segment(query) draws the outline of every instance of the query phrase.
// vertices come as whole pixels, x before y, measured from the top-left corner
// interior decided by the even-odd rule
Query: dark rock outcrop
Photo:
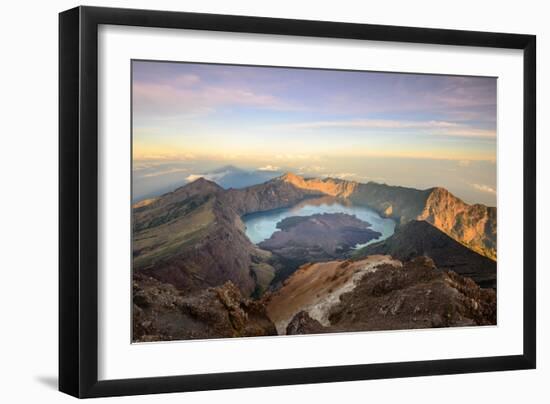
[[[286,335],[313,334],[319,334],[329,332],[329,327],[325,327],[318,321],[311,318],[309,314],[305,311],[301,311],[297,314],[296,314],[286,327]]]
[[[352,290],[342,295],[339,302],[331,308],[328,316],[329,324],[323,325],[313,319],[310,313],[299,312],[287,325],[287,333],[314,333],[409,329],[492,325],[496,325],[496,292],[491,289],[482,289],[470,279],[462,277],[451,271],[440,271],[430,259],[421,257],[405,263],[402,267],[393,265],[382,265],[377,270],[365,274]]]
[[[386,254],[402,261],[407,261],[418,256],[429,256],[440,270],[451,270],[462,276],[471,278],[482,287],[496,288],[496,262],[470,249],[459,243],[433,225],[425,221],[419,221],[413,220],[399,227],[394,234],[385,240],[365,247],[356,252],[354,257],[359,258],[375,254]]]
[[[202,291],[189,294],[185,293],[171,285],[160,282],[153,278],[137,275],[133,282],[133,342],[140,342],[189,339],[201,339],[276,335],[276,329],[266,314],[265,307],[261,302],[248,299],[243,297],[238,289],[230,282],[215,288],[209,288]]]

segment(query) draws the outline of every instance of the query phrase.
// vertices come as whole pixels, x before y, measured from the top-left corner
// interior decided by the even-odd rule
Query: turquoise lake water
[[[357,248],[386,239],[394,233],[395,226],[395,222],[391,219],[381,217],[378,213],[367,207],[354,205],[348,201],[330,197],[323,197],[321,198],[309,199],[302,202],[289,208],[285,208],[245,215],[242,219],[246,227],[246,234],[251,241],[256,244],[270,238],[275,231],[280,231],[276,227],[277,223],[287,217],[296,216],[309,216],[314,214],[331,213],[342,213],[354,215],[358,218],[371,224],[371,228],[376,231],[382,233],[382,236],[367,243],[356,246]]]

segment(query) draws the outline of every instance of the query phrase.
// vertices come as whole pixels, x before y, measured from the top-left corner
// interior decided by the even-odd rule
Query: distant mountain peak
[[[200,185],[211,184],[217,186],[219,186],[213,181],[209,180],[202,176],[194,180],[189,183],[188,185],[194,184],[195,185]]]
[[[452,196],[453,198],[460,199],[455,196],[449,191],[445,188],[443,187],[437,186],[428,189],[429,194],[433,197],[441,198],[442,197],[447,197]]]
[[[176,193],[181,190],[194,192],[195,191],[202,193],[209,192],[216,192],[224,189],[215,182],[207,179],[204,177],[200,177],[196,179],[181,187],[174,191]]]
[[[230,171],[231,172],[244,172],[245,170],[233,165],[225,165],[223,166],[218,168],[212,171],[212,173],[222,173]]]
[[[291,172],[288,172],[277,178],[279,178],[283,181],[294,183],[295,182],[303,182],[305,178],[298,175]]]

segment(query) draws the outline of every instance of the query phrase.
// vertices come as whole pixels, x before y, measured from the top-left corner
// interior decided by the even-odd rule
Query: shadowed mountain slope
[[[443,232],[428,222],[413,220],[399,227],[394,234],[385,240],[362,248],[354,254],[355,259],[375,254],[386,254],[402,261],[407,261],[416,257],[425,256],[431,258],[439,269],[451,270],[462,276],[471,278],[482,287],[496,288],[496,262],[471,250],[453,239]]]
[[[292,206],[309,197],[317,197],[325,195],[321,190],[312,190],[303,188],[299,188],[295,183],[284,180],[284,176],[270,180],[264,183],[241,189],[230,189],[225,192],[223,196],[224,203],[230,206],[241,216],[247,214]]]
[[[134,209],[133,222],[133,262],[134,272],[145,274],[187,291],[220,285],[230,280],[246,295],[250,295],[256,288],[253,269],[256,262],[261,262],[265,254],[250,242],[242,230],[242,222],[232,208],[221,202],[220,197],[224,191],[216,184],[201,178],[194,182],[158,198],[147,205]]]

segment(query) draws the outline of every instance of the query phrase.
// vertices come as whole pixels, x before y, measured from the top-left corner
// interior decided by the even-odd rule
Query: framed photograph
[[[60,258],[59,389],[78,398],[418,376],[536,368],[535,190],[536,36],[528,35],[173,12],[80,7],[60,13],[59,91],[60,101]]]

